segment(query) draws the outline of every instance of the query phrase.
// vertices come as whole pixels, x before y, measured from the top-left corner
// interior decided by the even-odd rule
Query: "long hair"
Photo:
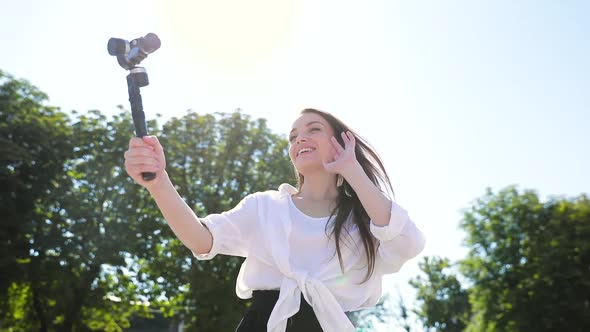
[[[331,222],[326,225],[326,231],[330,237],[335,237],[336,251],[341,269],[344,269],[341,251],[341,236],[344,230],[349,237],[349,235],[346,223],[352,213],[351,222],[357,226],[359,230],[368,264],[366,277],[363,282],[367,281],[374,272],[376,255],[379,243],[370,232],[370,218],[361,203],[356,193],[347,181],[342,177],[342,184],[337,187],[338,193],[335,206],[331,214],[334,218],[330,218]],[[334,136],[341,145],[344,146],[344,142],[341,136],[342,132],[350,131],[354,135],[356,142],[355,151],[356,157],[362,168],[372,182],[378,187],[388,189],[394,194],[390,179],[379,156],[369,144],[340,120],[331,114],[326,112],[315,109],[308,108],[301,111],[301,114],[313,113],[322,117],[330,124],[334,131]],[[305,178],[295,167],[295,172],[298,179],[298,190],[301,191]]]

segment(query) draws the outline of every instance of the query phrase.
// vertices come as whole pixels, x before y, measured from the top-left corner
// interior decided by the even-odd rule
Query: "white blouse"
[[[243,299],[251,298],[253,290],[280,290],[279,297],[271,313],[267,326],[269,332],[286,332],[287,319],[299,311],[301,294],[312,307],[323,330],[329,332],[356,331],[344,312],[375,306],[380,298],[382,290],[381,285],[383,275],[399,271],[404,262],[416,256],[422,251],[425,241],[422,233],[409,218],[408,213],[396,203],[392,203],[391,217],[389,225],[382,227],[370,223],[370,230],[380,243],[375,263],[375,269],[370,279],[364,282],[367,271],[367,263],[361,238],[357,226],[352,226],[342,233],[341,250],[344,268],[342,272],[335,249],[334,239],[326,237],[326,218],[312,218],[299,211],[293,203],[291,196],[298,191],[290,185],[282,184],[277,191],[258,192],[247,196],[233,209],[219,214],[212,214],[200,219],[213,235],[213,246],[208,254],[194,254],[198,260],[208,260],[219,254],[246,257],[240,269],[236,284],[236,294]]]

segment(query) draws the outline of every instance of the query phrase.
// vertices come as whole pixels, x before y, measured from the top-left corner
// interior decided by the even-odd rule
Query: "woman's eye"
[[[319,128],[313,128],[309,131],[313,131],[311,132],[315,131],[319,131],[321,129]]]

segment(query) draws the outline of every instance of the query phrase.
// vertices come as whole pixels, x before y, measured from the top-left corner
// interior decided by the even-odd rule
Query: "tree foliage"
[[[501,331],[590,331],[590,279],[588,275],[590,268],[590,202],[586,194],[572,199],[551,198],[546,202],[541,202],[536,192],[529,190],[519,193],[515,187],[509,187],[495,194],[490,190],[466,211],[461,226],[467,233],[466,244],[470,250],[467,258],[461,263],[464,275],[472,282],[471,293],[474,321],[471,330],[491,329]]]
[[[410,284],[417,290],[417,298],[420,304],[416,312],[425,327],[433,329],[437,331],[454,332],[458,332],[463,331],[469,321],[470,308],[468,291],[462,287],[448,259],[436,257],[424,257],[423,261],[419,263],[419,267],[425,276],[418,276],[410,280]]]
[[[109,118],[96,110],[80,114],[67,115],[56,108],[46,106],[47,96],[24,80],[18,80],[0,71],[0,126],[1,154],[0,185],[3,189],[0,204],[2,219],[0,226],[0,330],[28,330],[51,331],[94,330],[121,331],[139,317],[149,317],[154,310],[187,322],[188,330],[211,331],[227,330],[236,325],[246,303],[237,300],[234,292],[235,278],[240,261],[236,258],[219,257],[209,262],[196,262],[170,231],[149,194],[127,176],[123,168],[123,154],[134,131],[130,113],[121,108],[118,114]],[[264,120],[252,120],[240,111],[228,114],[200,115],[190,111],[183,118],[174,118],[160,127],[155,119],[147,124],[150,133],[157,134],[166,148],[169,172],[180,193],[200,216],[232,208],[246,193],[274,188],[293,179],[291,166],[286,151],[286,140],[270,132]]]
[[[51,235],[58,232],[54,224],[47,220],[60,217],[56,211],[47,208],[51,203],[53,194],[60,189],[64,179],[64,164],[72,155],[72,145],[68,138],[72,133],[67,116],[54,107],[45,106],[47,96],[25,80],[18,80],[0,70],[0,156],[2,163],[0,167],[0,186],[2,190],[0,201],[1,220],[0,229],[0,295],[0,321],[7,325],[12,325],[21,330],[38,329],[42,331],[47,329],[50,317],[44,309],[43,293],[46,289],[46,280],[57,280],[56,270],[47,268],[52,265],[55,252],[56,240]]]
[[[470,208],[465,209],[461,227],[466,233],[465,244],[469,250],[467,257],[458,262],[464,283],[468,288],[470,308],[450,310],[458,297],[440,297],[441,302],[436,302],[437,294],[459,294],[456,282],[442,271],[449,265],[447,260],[436,259],[424,262],[420,268],[429,277],[414,285],[420,290],[421,314],[426,326],[433,326],[431,322],[440,320],[447,324],[455,320],[461,321],[467,314],[470,319],[465,331],[590,331],[590,241],[590,199],[584,194],[574,198],[552,197],[543,203],[534,190],[519,192],[514,185],[495,193],[488,189],[485,195],[477,199]]]

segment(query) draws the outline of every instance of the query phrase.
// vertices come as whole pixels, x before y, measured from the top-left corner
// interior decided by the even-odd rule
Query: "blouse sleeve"
[[[406,261],[416,256],[423,250],[425,243],[425,238],[423,234],[409,217],[408,212],[392,200],[391,215],[389,224],[385,226],[377,226],[371,220],[370,229],[373,235],[381,242],[378,250],[379,256],[384,264],[384,273],[390,273],[397,272]]]
[[[229,211],[217,214],[211,214],[199,220],[208,228],[212,235],[213,239],[212,247],[209,253],[203,254],[192,253],[199,260],[210,260],[218,254],[246,257],[248,256],[248,241],[257,224],[257,200],[254,193],[245,197],[239,204]]]

